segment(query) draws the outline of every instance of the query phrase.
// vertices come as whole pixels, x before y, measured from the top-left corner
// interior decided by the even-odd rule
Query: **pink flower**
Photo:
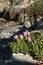
[[[20,38],[23,38],[23,35],[20,34]]]
[[[39,61],[35,64],[40,65],[41,65],[40,61]]]
[[[23,32],[23,35],[26,36],[27,34],[27,32]]]
[[[16,35],[12,38],[17,39],[18,37],[18,35]]]
[[[27,32],[28,35],[30,35],[30,32]]]
[[[31,42],[32,40],[32,38],[30,36],[28,39],[28,42]]]

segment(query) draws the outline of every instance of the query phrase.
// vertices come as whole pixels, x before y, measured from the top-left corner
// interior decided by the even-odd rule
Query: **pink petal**
[[[23,35],[20,34],[20,38],[23,38]]]
[[[14,39],[17,39],[18,37],[18,35],[13,36]]]
[[[23,32],[23,35],[26,36],[27,34],[27,32]]]

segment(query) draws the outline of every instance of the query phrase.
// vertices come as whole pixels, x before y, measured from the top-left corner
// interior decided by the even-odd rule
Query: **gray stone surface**
[[[7,0],[3,1],[5,0],[0,0],[0,12],[3,12],[4,8],[4,7],[9,6],[10,3],[9,0],[5,1]],[[6,5],[6,3],[7,3],[7,4]]]
[[[31,25],[29,21],[25,21],[24,24],[25,27],[27,28],[31,27]]]
[[[43,29],[43,18],[41,18],[37,23],[37,27],[40,29]]]
[[[31,56],[27,54],[25,55],[22,53],[17,53],[19,54],[14,53],[12,55],[15,62],[15,60],[24,61],[34,64],[38,63],[37,62],[37,60],[34,60]]]
[[[20,28],[24,27],[22,26],[24,25],[16,25],[18,26],[13,26],[7,27],[1,30],[0,33],[0,38],[9,38],[14,34],[20,31]]]

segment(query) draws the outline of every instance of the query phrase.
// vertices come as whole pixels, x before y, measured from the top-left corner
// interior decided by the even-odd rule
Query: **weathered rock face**
[[[23,23],[24,21],[24,13],[20,13],[19,22],[19,23]]]
[[[10,12],[9,13],[10,19],[13,19],[15,17],[15,13],[16,12],[12,11]]]
[[[9,0],[0,0],[0,12],[2,12],[4,8],[4,7],[9,6],[10,2]]]
[[[25,29],[21,27],[23,27],[23,25],[19,25],[17,26],[11,26],[7,27],[0,31],[0,38],[11,38],[9,37],[14,36],[12,35],[20,31],[21,28],[22,30]]]
[[[31,25],[29,21],[25,21],[27,22],[24,22],[24,26],[27,28],[31,27]]]
[[[31,56],[27,54],[27,55],[22,54],[24,53],[17,53],[19,54],[13,53],[12,55],[14,62],[16,60],[21,61],[25,61],[33,64],[33,65],[37,63],[37,60],[34,60]]]
[[[38,30],[39,29],[43,29],[43,18],[41,18],[37,23]]]

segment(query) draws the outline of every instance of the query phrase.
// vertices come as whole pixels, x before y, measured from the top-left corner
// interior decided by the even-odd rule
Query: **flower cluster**
[[[18,35],[14,35],[13,38],[15,39],[19,38],[22,39],[27,36],[30,35],[30,32],[23,32],[22,34]],[[31,37],[27,37],[27,41],[30,42],[32,41],[32,38]]]
[[[19,53],[17,52],[24,53],[26,54],[27,53],[34,57],[36,59],[43,61],[43,33],[41,31],[41,35],[39,32],[24,32],[18,35],[14,35],[13,37],[14,41],[13,39],[13,45],[11,42],[9,45],[12,51],[12,52]],[[41,64],[39,62],[36,64]],[[39,44],[39,42],[40,42],[40,43]]]

